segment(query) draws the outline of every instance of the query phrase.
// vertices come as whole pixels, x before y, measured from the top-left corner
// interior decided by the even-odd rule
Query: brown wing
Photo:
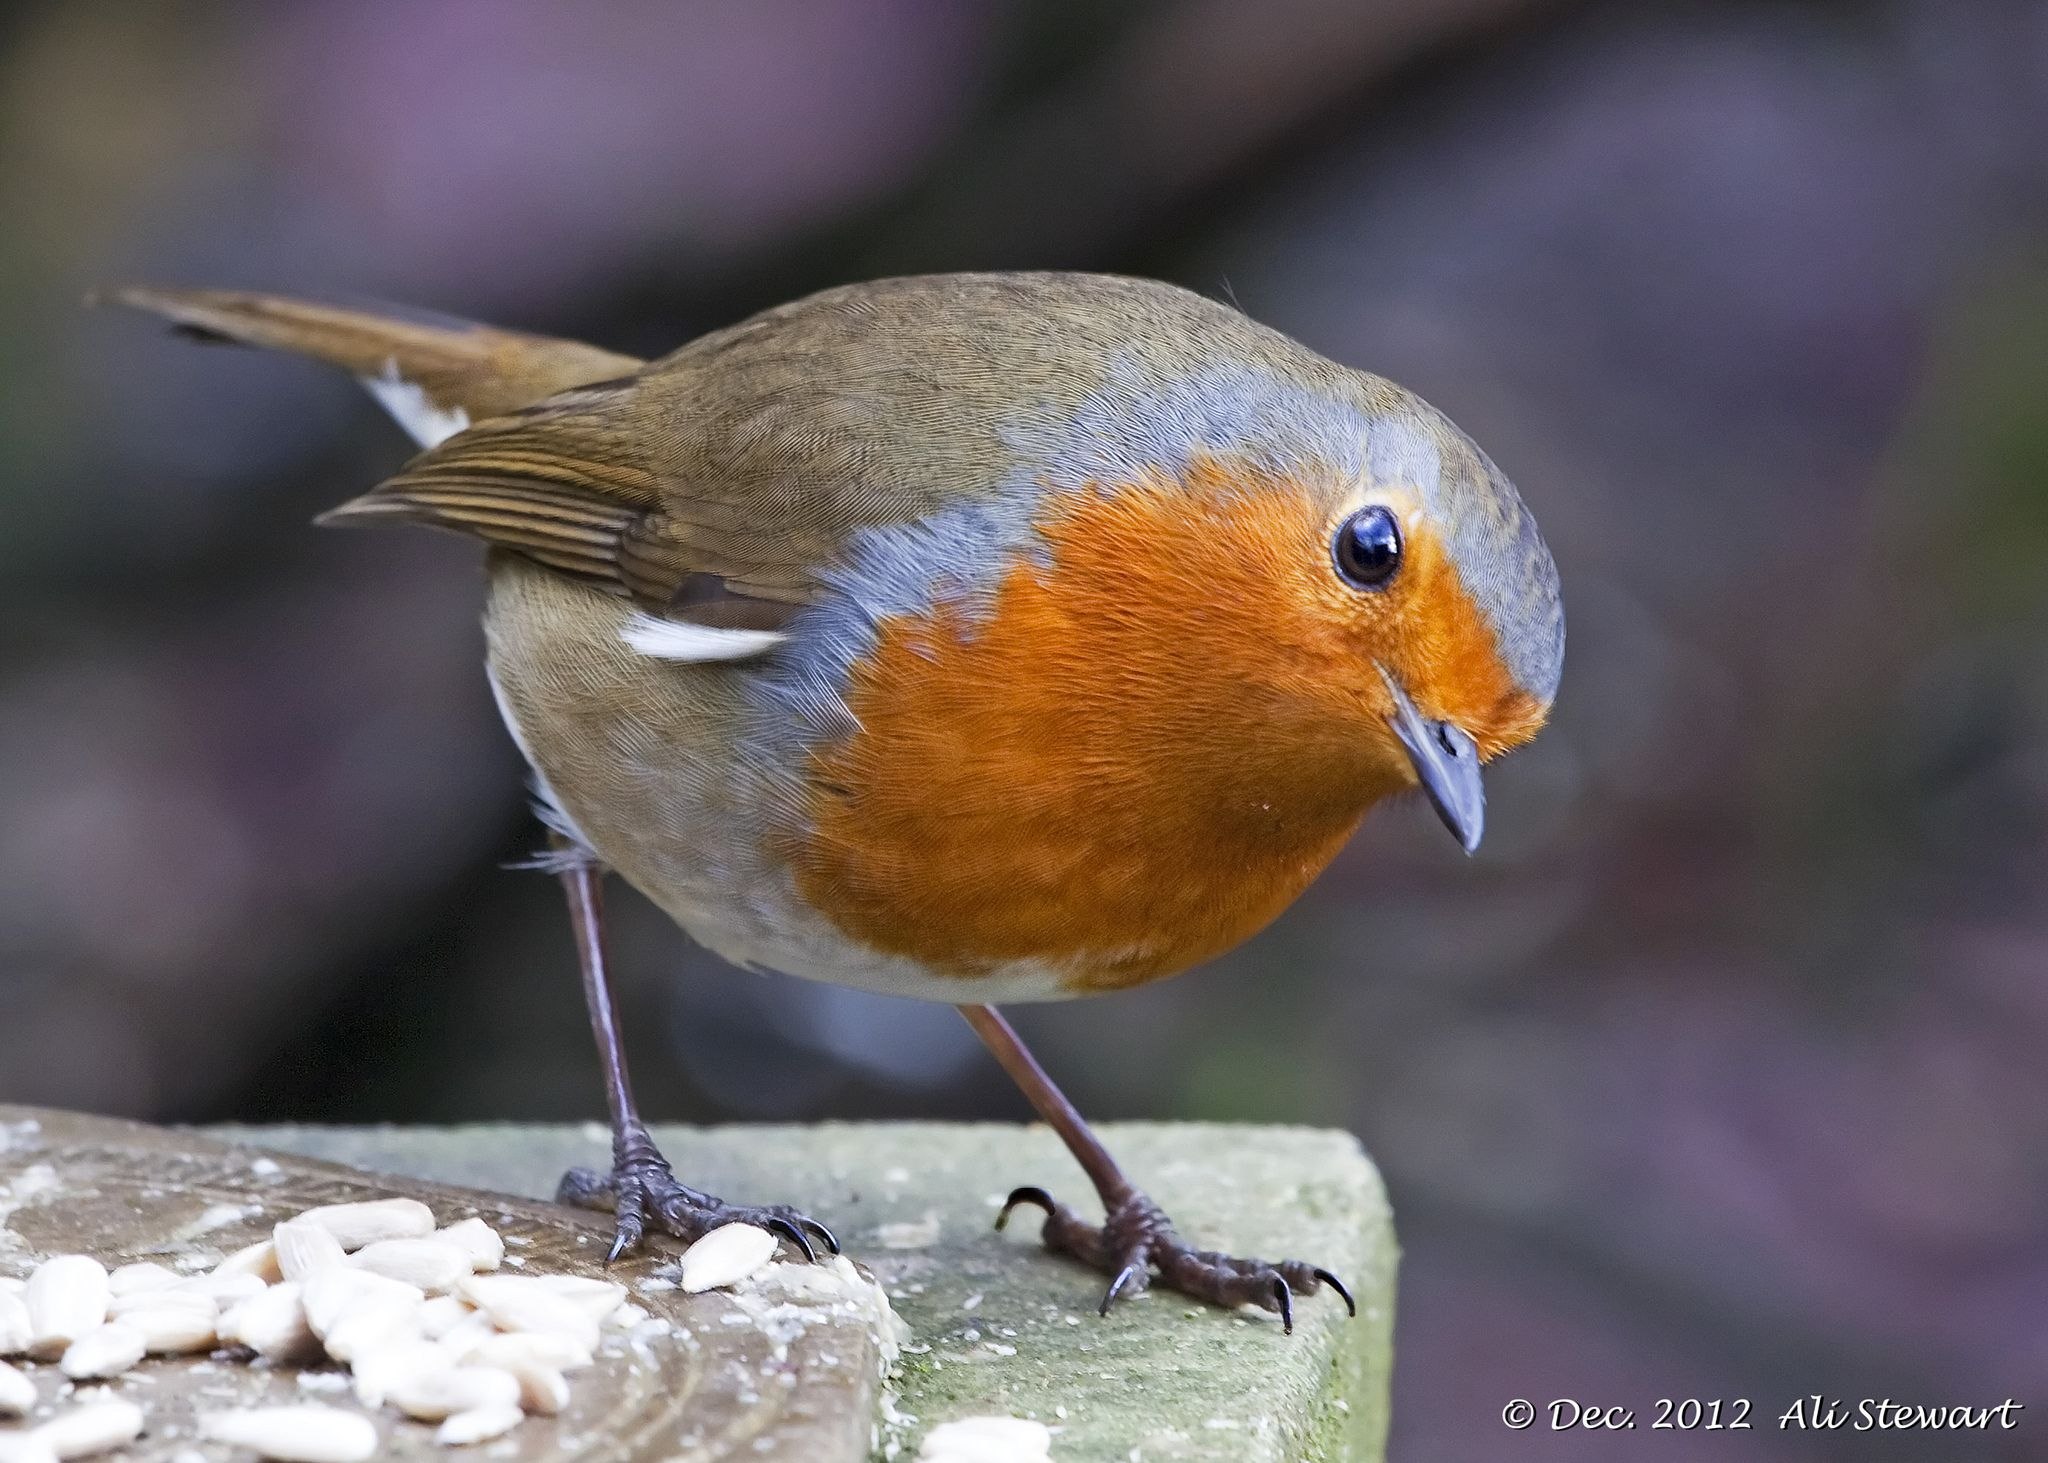
[[[413,460],[404,470],[368,493],[322,515],[321,524],[346,526],[412,522],[463,532],[622,594],[630,592],[620,572],[625,538],[655,504],[654,476],[633,462],[630,436],[604,426],[619,405],[630,406],[633,377],[561,394],[517,414],[481,421]]]
[[[564,392],[519,412],[477,423],[416,458],[391,480],[327,516],[326,522],[415,521],[466,532],[669,614],[707,624],[757,626],[812,598],[848,535],[864,526],[926,520],[945,507],[1008,495],[1116,369],[1119,391],[1144,391],[1143,379],[1171,380],[1213,354],[1270,359],[1291,369],[1336,369],[1218,304],[1164,285],[1097,275],[942,275],[874,282],[818,294],[708,335],[630,375]]]

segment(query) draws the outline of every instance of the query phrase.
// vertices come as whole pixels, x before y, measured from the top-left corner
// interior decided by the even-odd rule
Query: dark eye
[[[1402,539],[1393,513],[1385,506],[1371,506],[1354,513],[1337,530],[1333,547],[1334,560],[1342,577],[1357,588],[1376,589],[1386,586],[1398,569],[1402,551]]]

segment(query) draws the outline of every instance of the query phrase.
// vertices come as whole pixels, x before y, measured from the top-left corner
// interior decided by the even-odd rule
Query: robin
[[[786,1206],[737,1205],[680,1183],[636,1110],[606,968],[600,880],[614,871],[733,964],[954,1004],[1085,1169],[1106,1213],[1098,1225],[1036,1187],[1009,1196],[1044,1209],[1043,1242],[1111,1277],[1101,1307],[1156,1283],[1225,1307],[1253,1303],[1291,1322],[1294,1295],[1343,1285],[1324,1268],[1195,1250],[1122,1170],[1022,1044],[995,1004],[1106,995],[1173,975],[1241,943],[1287,908],[1382,798],[1418,786],[1468,853],[1483,832],[1482,762],[1532,738],[1559,682],[1564,630],[1555,564],[1516,489],[1453,423],[1404,388],[1331,362],[1217,302],[1157,282],[1082,274],[990,273],[892,279],[828,290],[710,333],[651,363],[571,342],[230,292],[133,288],[120,297],[200,337],[304,352],[355,373],[425,448],[390,479],[319,520],[340,525],[423,524],[479,538],[488,550],[488,674],[508,730],[527,760],[568,901],[615,1134],[610,1172],[571,1171],[559,1196],[616,1213],[615,1258],[655,1227],[686,1240],[736,1219],[772,1227],[808,1258],[838,1245],[825,1225]]]

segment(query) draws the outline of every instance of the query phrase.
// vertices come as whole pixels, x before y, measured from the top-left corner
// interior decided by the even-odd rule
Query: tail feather
[[[293,352],[337,365],[357,376],[424,446],[475,420],[519,410],[564,390],[631,374],[643,361],[576,342],[464,323],[428,324],[384,314],[261,294],[234,291],[136,286],[113,292],[117,302],[167,318],[178,331],[200,338]]]

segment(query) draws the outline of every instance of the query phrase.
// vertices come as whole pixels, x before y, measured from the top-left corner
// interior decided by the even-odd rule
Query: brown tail
[[[410,398],[458,424],[517,410],[564,390],[633,373],[643,361],[580,343],[464,323],[431,324],[275,296],[220,290],[129,286],[111,295],[117,302],[168,318],[180,330],[198,338],[295,352],[340,366],[363,379],[417,436],[402,401],[394,401],[389,391],[418,393]]]

